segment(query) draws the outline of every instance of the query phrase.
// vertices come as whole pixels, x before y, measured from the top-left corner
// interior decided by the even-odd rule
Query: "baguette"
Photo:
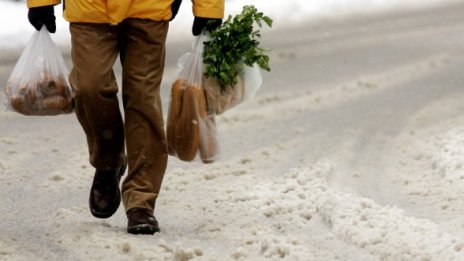
[[[195,157],[198,151],[200,144],[199,116],[202,111],[206,112],[206,108],[203,91],[201,87],[197,85],[189,85],[184,91],[180,116],[178,119],[176,127],[176,141],[175,145],[177,152],[177,157],[184,161],[192,161]]]
[[[177,134],[176,135],[177,129],[176,130],[178,118],[179,119],[182,108],[182,102],[183,98],[184,90],[188,82],[184,79],[178,79],[173,83],[171,91],[171,100],[169,109],[168,114],[166,131],[167,135],[168,147],[168,153],[172,156],[176,156],[177,152],[175,144],[177,144],[176,138]]]
[[[215,117],[214,114],[206,117],[203,124],[202,123],[200,142],[200,157],[203,163],[208,164],[213,163],[218,153],[218,145],[216,133]]]

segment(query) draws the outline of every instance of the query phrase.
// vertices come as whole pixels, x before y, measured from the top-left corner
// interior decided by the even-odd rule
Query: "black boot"
[[[157,221],[153,214],[150,210],[142,208],[133,208],[129,210],[128,209],[127,213],[128,223],[127,232],[133,234],[153,234],[156,232],[161,232]]]
[[[110,170],[106,171],[96,170],[94,177],[92,186],[90,191],[89,204],[92,215],[98,218],[108,218],[114,214],[117,210],[120,204],[121,200],[121,194],[119,186],[120,180],[126,169],[127,163],[115,170]]]

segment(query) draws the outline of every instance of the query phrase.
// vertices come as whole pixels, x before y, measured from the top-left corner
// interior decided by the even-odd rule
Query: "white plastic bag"
[[[10,76],[4,89],[6,98],[5,103],[6,110],[17,112],[26,115],[55,115],[69,113],[73,112],[73,101],[71,88],[67,78],[68,72],[61,53],[59,49],[51,38],[49,33],[44,25],[41,30],[35,32],[24,49]]]
[[[176,81],[172,85],[167,123],[168,151],[170,155],[176,156],[180,159],[186,161],[192,161],[199,152],[201,160],[205,163],[210,163],[214,161],[219,154],[219,147],[217,141],[217,133],[214,118],[214,114],[208,114],[207,111],[205,94],[202,85],[203,67],[202,54],[205,35],[201,34],[196,39],[192,54],[181,58],[182,62],[180,62],[181,69]]]
[[[215,122],[215,115],[223,113],[241,103],[247,99],[254,97],[261,85],[262,81],[260,70],[257,66],[250,67],[244,66],[243,72],[238,76],[236,85],[223,88],[213,79],[206,78],[203,73],[203,56],[204,42],[208,40],[207,34],[200,34],[195,40],[192,53],[185,54],[179,59],[178,64],[180,70],[177,79],[173,84],[171,91],[167,124],[167,134],[169,154],[175,156],[184,161],[192,161],[199,151],[201,161],[205,163],[211,163],[218,159],[220,154],[220,150],[218,134]]]

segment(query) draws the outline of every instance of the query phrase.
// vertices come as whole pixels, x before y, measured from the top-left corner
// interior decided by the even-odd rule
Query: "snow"
[[[449,2],[456,2],[460,0],[349,0],[318,0],[314,1],[296,0],[286,0],[284,5],[281,0],[251,1],[239,0],[230,0],[226,2],[226,8],[225,12],[226,16],[236,14],[240,12],[243,5],[251,4],[255,5],[258,9],[275,20],[274,27],[282,27],[311,20],[332,17],[360,12],[368,12],[387,10],[397,8],[420,8],[429,7]],[[26,3],[22,1],[0,0],[0,7],[2,11],[0,18],[0,48],[17,48],[25,45],[33,31],[33,27],[28,23]],[[169,36],[168,40],[173,40],[184,39],[190,35],[190,30],[193,20],[193,16],[191,10],[191,1],[184,0],[176,19],[171,23]],[[62,16],[62,8],[59,6],[55,8],[55,14],[57,18],[57,32],[53,36],[56,42],[62,46],[68,46],[70,41],[70,35],[68,31],[68,25]]]

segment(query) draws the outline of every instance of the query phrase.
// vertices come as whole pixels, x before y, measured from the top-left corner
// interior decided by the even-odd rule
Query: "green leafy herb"
[[[222,87],[235,85],[237,82],[237,77],[241,72],[244,64],[248,66],[252,66],[256,63],[262,70],[270,71],[269,58],[265,53],[269,50],[259,47],[260,42],[257,40],[261,37],[260,30],[254,30],[254,24],[257,24],[261,29],[263,22],[270,27],[272,26],[272,19],[259,12],[253,5],[243,6],[243,11],[234,17],[230,16],[222,25],[211,32],[211,40],[205,42],[205,49],[203,55],[203,61],[205,65],[204,75],[215,79]]]

